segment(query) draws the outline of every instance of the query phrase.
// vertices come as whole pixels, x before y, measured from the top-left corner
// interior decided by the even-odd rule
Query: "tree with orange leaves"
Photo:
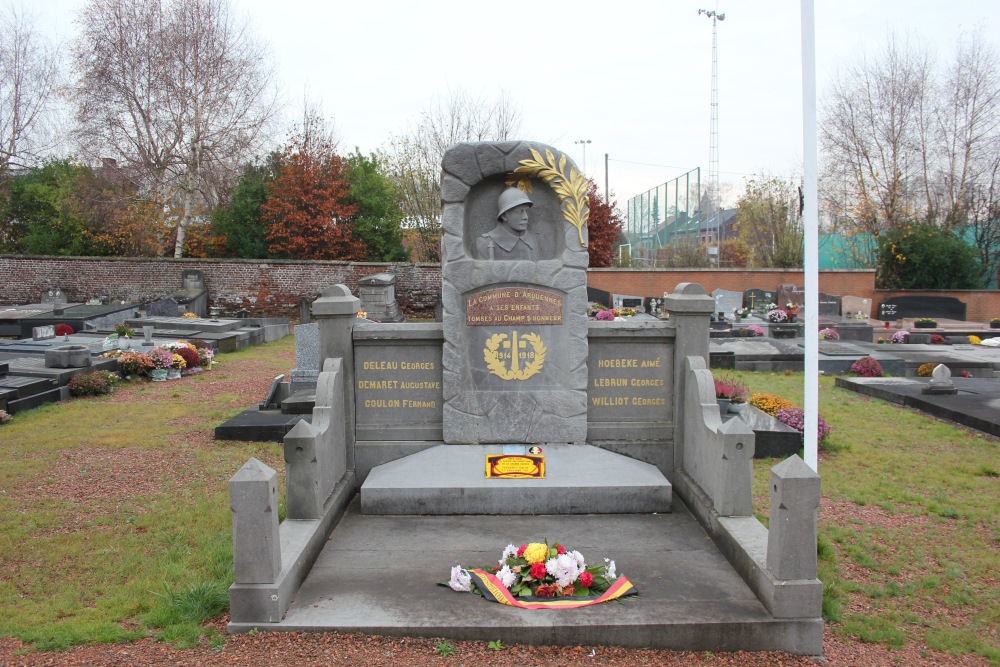
[[[284,151],[278,176],[269,186],[267,199],[261,208],[262,217],[266,225],[268,250],[272,256],[299,259],[351,260],[361,256],[363,249],[350,220],[359,208],[348,199],[348,186],[341,158],[337,155],[335,142],[318,113],[308,113],[301,131],[291,141]]]

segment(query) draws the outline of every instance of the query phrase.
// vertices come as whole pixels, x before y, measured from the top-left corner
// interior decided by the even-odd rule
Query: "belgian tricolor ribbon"
[[[605,592],[598,596],[567,596],[554,598],[522,597],[515,596],[501,584],[497,577],[483,570],[476,569],[467,571],[478,589],[487,600],[523,609],[569,609],[585,607],[621,598],[639,593],[625,576],[619,576]]]

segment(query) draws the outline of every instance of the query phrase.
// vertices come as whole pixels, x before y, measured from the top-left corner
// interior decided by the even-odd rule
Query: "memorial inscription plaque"
[[[519,287],[491,289],[471,294],[467,297],[466,318],[466,326],[511,325],[561,325],[563,321],[563,298],[561,294],[547,290]]]

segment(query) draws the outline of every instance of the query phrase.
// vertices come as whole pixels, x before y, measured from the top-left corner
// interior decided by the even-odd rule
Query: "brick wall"
[[[804,275],[802,270],[765,269],[757,270],[728,269],[591,269],[587,277],[589,286],[615,293],[639,296],[657,296],[674,290],[677,284],[685,282],[700,283],[709,294],[716,288],[735,291],[742,291],[753,288],[776,290],[780,284],[804,285]],[[826,270],[819,273],[819,291],[842,296],[854,296],[873,299],[874,285],[874,270]]]
[[[314,299],[321,290],[336,283],[346,284],[357,295],[359,279],[375,273],[391,272],[397,275],[397,297],[403,310],[410,315],[430,315],[440,297],[440,267],[435,264],[361,264],[325,261],[206,259],[42,257],[0,256],[0,284],[5,285],[0,295],[0,303],[15,304],[40,302],[43,293],[54,287],[63,288],[69,302],[82,302],[94,297],[135,302],[148,302],[168,295],[180,289],[182,270],[196,269],[204,272],[211,306],[221,307],[224,315],[245,308],[258,316],[275,316],[298,317],[300,298]]]
[[[69,301],[81,302],[96,296],[143,303],[168,295],[181,287],[181,271],[194,268],[204,272],[211,305],[221,307],[225,315],[245,307],[255,315],[297,317],[300,297],[312,300],[321,290],[335,283],[345,283],[357,295],[359,279],[378,272],[391,272],[397,275],[396,293],[402,310],[409,315],[430,316],[440,297],[441,272],[438,264],[402,264],[280,260],[52,257],[0,256],[0,304],[38,303],[43,293],[54,286],[64,289]],[[590,269],[587,284],[612,293],[653,296],[673,291],[680,282],[702,283],[708,293],[717,288],[739,291],[751,288],[776,289],[780,283],[804,284],[802,270],[777,270]],[[967,320],[983,322],[1000,315],[1000,290],[901,292],[875,290],[873,270],[831,270],[819,272],[819,289],[825,293],[872,298],[873,310],[886,297],[907,294],[928,294],[954,296],[967,303]]]

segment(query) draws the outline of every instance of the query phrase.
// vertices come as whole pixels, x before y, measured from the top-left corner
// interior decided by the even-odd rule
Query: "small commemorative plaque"
[[[524,478],[545,479],[545,463],[544,456],[523,455],[491,454],[486,456],[486,478],[492,479],[515,478]]]

